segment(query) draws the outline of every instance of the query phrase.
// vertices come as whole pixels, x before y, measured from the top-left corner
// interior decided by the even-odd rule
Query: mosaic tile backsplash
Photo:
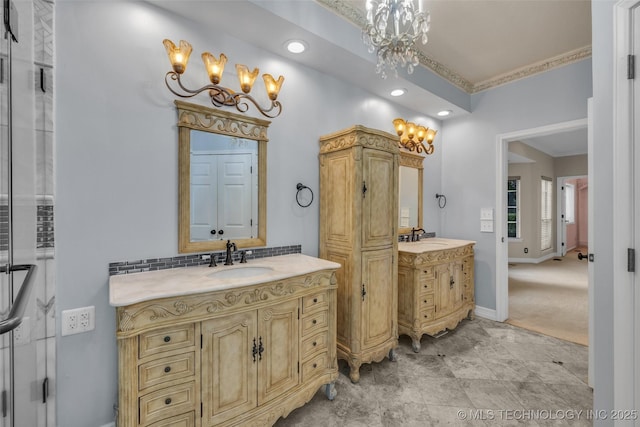
[[[165,258],[152,258],[148,259],[114,262],[109,264],[109,275],[115,275],[142,272],[202,265],[208,265],[210,261],[202,259],[202,255],[209,255],[209,253],[201,253]],[[251,251],[251,254],[245,254],[248,261],[254,259],[291,254],[301,253],[301,245],[279,246],[278,247],[246,249],[246,251]],[[226,256],[226,251],[211,252],[211,254],[216,257],[217,264],[223,264]],[[240,262],[242,249],[232,253],[233,262]]]

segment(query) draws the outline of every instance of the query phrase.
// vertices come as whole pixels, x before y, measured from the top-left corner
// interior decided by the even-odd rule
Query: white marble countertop
[[[110,306],[124,306],[155,299],[229,289],[274,281],[324,270],[341,268],[341,264],[301,254],[286,255],[262,258],[251,260],[244,264],[236,263],[232,266],[219,265],[215,267],[202,266],[178,268],[111,276],[109,280]],[[227,275],[229,270],[238,269],[256,269],[252,271],[261,273],[248,277],[215,277]]]
[[[441,238],[432,238],[425,238],[419,241],[411,242],[398,242],[398,251],[401,252],[413,253],[417,254],[432,251],[451,249],[465,246],[471,244],[475,245],[475,241]]]

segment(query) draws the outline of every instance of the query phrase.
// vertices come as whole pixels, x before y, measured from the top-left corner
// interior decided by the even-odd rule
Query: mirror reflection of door
[[[230,240],[256,237],[257,232],[257,146],[255,142],[226,137],[221,145],[219,136],[212,138],[212,134],[192,131],[191,169],[191,195],[190,199],[191,225],[191,241]]]

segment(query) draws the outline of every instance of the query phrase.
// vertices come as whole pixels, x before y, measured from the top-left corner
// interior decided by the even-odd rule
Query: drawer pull
[[[166,406],[167,405],[171,404],[172,401],[171,398],[167,398],[165,401]]]
[[[315,348],[317,346],[317,342],[314,341],[312,344]]]
[[[317,363],[315,363],[312,365],[314,369],[317,368]]]
[[[169,336],[165,336],[164,338],[164,342],[168,343],[169,342],[171,341],[171,337]]]
[[[424,303],[427,303],[427,300],[424,300]]]
[[[164,372],[167,373],[169,373],[171,371],[171,367],[169,366],[168,366],[164,368]]]
[[[312,320],[312,324],[315,324],[313,325],[317,324],[317,320],[315,319],[314,319]]]
[[[313,300],[313,303],[317,303],[318,301],[317,297],[316,299],[315,297]]]

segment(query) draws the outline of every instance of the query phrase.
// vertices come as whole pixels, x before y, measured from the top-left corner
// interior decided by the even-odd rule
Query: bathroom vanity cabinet
[[[464,240],[430,238],[417,242],[400,242],[398,246],[399,256],[398,279],[398,313],[399,333],[412,337],[412,349],[418,353],[421,347],[420,342],[423,334],[434,335],[447,329],[453,329],[465,318],[473,319],[475,306],[474,297],[474,242]]]
[[[322,385],[331,400],[335,395],[334,382],[338,375],[336,353],[336,264],[303,255],[288,255],[274,258],[287,258],[297,272],[279,274],[275,266],[269,274],[252,278],[210,279],[205,275],[214,271],[204,266],[111,277],[110,284],[112,306],[116,304],[119,365],[119,426],[173,426],[268,426],[310,400]],[[140,288],[139,295],[154,287],[156,294],[141,299],[128,287]],[[278,259],[283,272],[287,262]],[[229,269],[247,268],[238,265]]]
[[[359,381],[359,369],[362,363],[378,362],[387,357],[394,359],[394,350],[397,346],[397,271],[398,209],[398,138],[388,133],[357,126],[320,138],[320,257],[343,265],[336,273],[338,285],[337,324],[337,348],[338,358],[346,360],[350,367],[350,377],[353,383]]]

